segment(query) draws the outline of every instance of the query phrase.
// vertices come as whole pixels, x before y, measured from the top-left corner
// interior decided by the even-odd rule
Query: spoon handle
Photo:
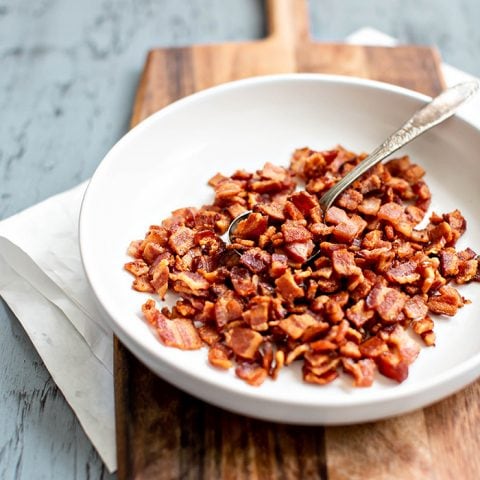
[[[341,193],[362,175],[375,165],[426,131],[442,122],[454,114],[458,107],[473,95],[480,88],[480,82],[475,80],[456,85],[444,91],[425,106],[420,109],[401,127],[391,135],[367,157],[322,196],[319,202],[321,207],[324,212],[331,206],[337,197]]]

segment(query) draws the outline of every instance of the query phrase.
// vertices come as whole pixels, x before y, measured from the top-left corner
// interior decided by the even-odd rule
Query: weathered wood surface
[[[285,479],[312,478],[338,480],[357,479],[444,479],[455,478],[475,479],[480,472],[480,464],[473,450],[480,448],[480,439],[475,429],[480,421],[478,384],[434,406],[399,417],[368,424],[343,427],[298,427],[254,420],[230,413],[209,405],[180,391],[154,376],[116,341],[116,384],[119,478],[180,478]],[[299,0],[269,0],[269,34],[265,40],[254,42],[153,50],[148,57],[138,90],[132,117],[132,126],[163,106],[194,91],[227,81],[253,75],[291,71],[336,73],[366,77],[405,86],[432,95],[439,92],[443,85],[437,51],[424,47],[377,48],[315,43],[309,37],[304,3]]]

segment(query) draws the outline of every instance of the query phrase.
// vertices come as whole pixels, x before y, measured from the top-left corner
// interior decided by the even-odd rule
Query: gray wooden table
[[[264,31],[262,4],[260,0],[65,0],[0,0],[0,220],[76,184],[90,176],[105,153],[127,129],[133,96],[146,52],[150,47],[234,40],[261,37]],[[110,478],[102,463],[15,317],[4,303],[0,304],[0,479],[83,479]],[[376,0],[365,2],[354,0],[312,0],[311,5],[312,32],[317,39],[340,40],[361,26],[373,26],[399,38],[403,42],[437,45],[446,61],[480,77],[478,54],[480,50],[480,2],[475,0]]]

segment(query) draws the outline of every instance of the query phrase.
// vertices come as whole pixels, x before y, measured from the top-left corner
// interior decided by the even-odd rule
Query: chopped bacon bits
[[[123,266],[134,278],[132,287],[138,291],[156,295],[163,300],[169,291],[177,295],[175,306],[157,309],[154,299],[147,300],[142,308],[143,315],[164,345],[186,350],[208,347],[208,362],[215,368],[226,370],[234,368],[237,376],[252,386],[259,386],[268,378],[275,379],[282,368],[294,362],[302,362],[303,381],[323,386],[335,380],[342,370],[353,378],[354,387],[369,387],[377,372],[397,382],[403,382],[420,351],[419,341],[428,347],[435,344],[435,315],[453,316],[467,303],[455,286],[480,280],[479,257],[469,248],[457,252],[456,241],[466,232],[467,222],[458,210],[443,214],[432,213],[424,228],[417,228],[426,215],[432,194],[423,179],[425,171],[405,156],[374,167],[340,195],[333,206],[323,216],[319,203],[320,197],[365,157],[339,147],[319,152],[304,148],[295,151],[288,168],[268,163],[255,172],[238,170],[229,177],[218,173],[208,181],[214,192],[214,204],[177,209],[159,225],[150,226],[143,240],[134,240],[127,249],[132,260]],[[221,238],[234,218],[247,210],[253,211],[235,227],[233,245],[226,245]],[[307,188],[296,190],[298,178],[305,182]]]

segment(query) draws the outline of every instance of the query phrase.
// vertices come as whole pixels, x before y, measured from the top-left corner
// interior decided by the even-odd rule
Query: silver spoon
[[[337,197],[362,175],[375,165],[428,130],[452,116],[458,108],[475,94],[480,89],[480,82],[475,80],[458,84],[444,91],[415,113],[407,122],[391,135],[367,157],[348,173],[322,196],[319,201],[320,207],[324,213],[329,209]],[[238,223],[253,212],[247,210],[232,220],[227,232],[227,237],[230,243],[233,243],[234,232]],[[306,261],[308,262],[318,255],[317,251]]]

